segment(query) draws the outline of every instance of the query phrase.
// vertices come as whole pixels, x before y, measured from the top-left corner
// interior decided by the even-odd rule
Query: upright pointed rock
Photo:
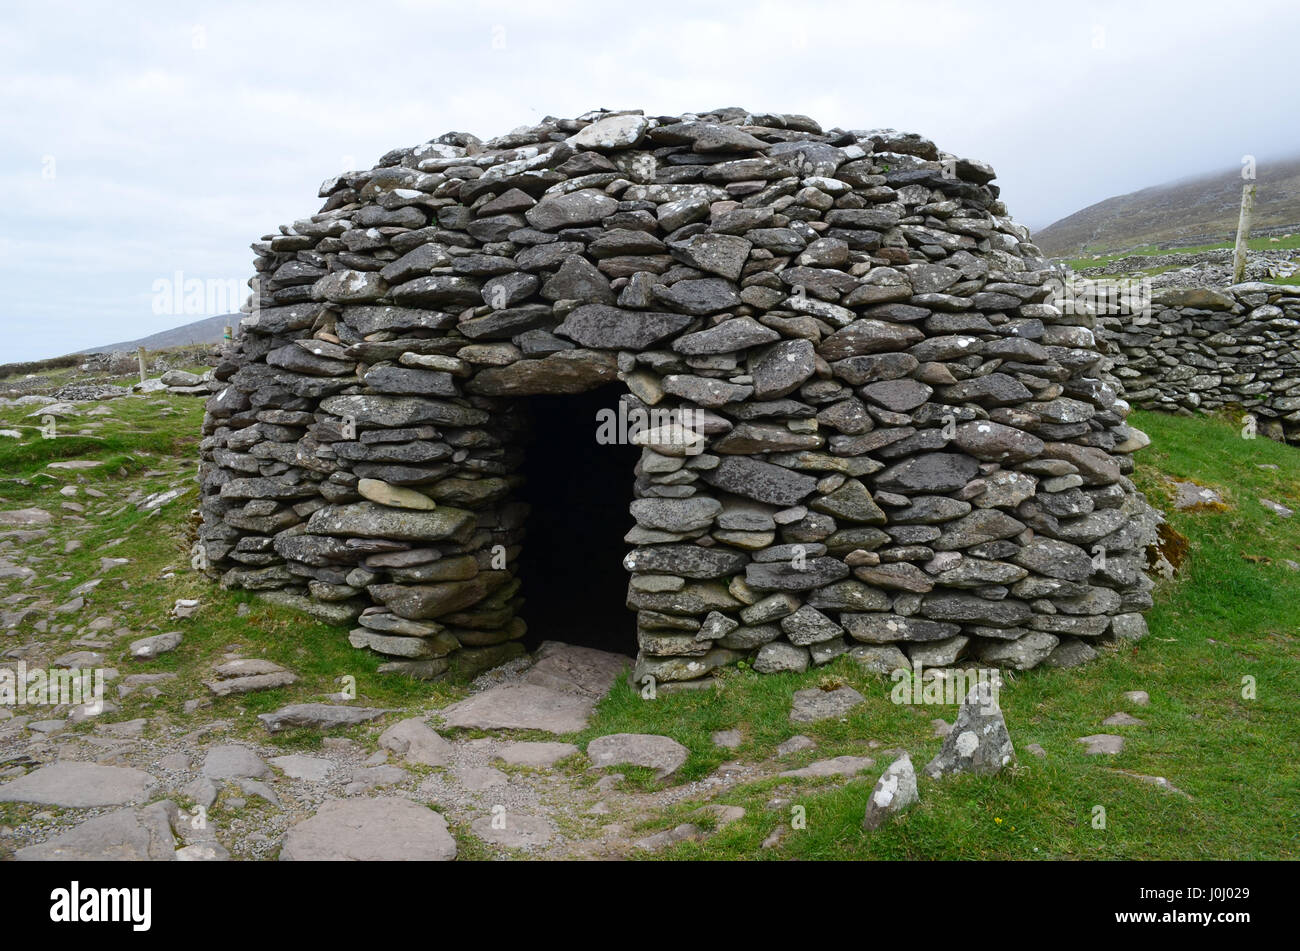
[[[877,829],[888,819],[919,801],[916,774],[908,754],[904,753],[887,768],[878,781],[868,800],[862,825],[864,829],[871,830]]]
[[[954,725],[948,734],[940,751],[925,768],[926,775],[934,778],[953,773],[995,774],[1014,761],[1016,754],[997,699],[997,694],[991,682],[980,681],[966,695]]]

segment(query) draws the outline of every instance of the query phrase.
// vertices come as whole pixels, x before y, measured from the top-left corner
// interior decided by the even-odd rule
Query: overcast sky
[[[318,184],[340,170],[370,167],[387,149],[415,144],[454,128],[489,137],[549,115],[569,117],[601,106],[670,114],[724,106],[812,115],[826,127],[893,128],[923,133],[946,151],[992,163],[1012,215],[1038,228],[1102,198],[1201,172],[1237,167],[1244,153],[1264,158],[1300,152],[1294,90],[1300,4],[1284,0],[1087,3],[1011,2],[763,2],[540,0],[531,3],[393,2],[68,4],[6,0],[0,20],[0,273],[0,363],[45,357],[142,336],[208,315],[204,313],[155,313],[154,282],[175,278],[243,283],[251,273],[250,240],[319,209]]]

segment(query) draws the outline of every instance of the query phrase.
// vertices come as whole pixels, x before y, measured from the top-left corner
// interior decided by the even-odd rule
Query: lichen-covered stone
[[[1268,354],[1294,352],[1300,296],[1255,284],[1210,294],[1160,294],[1152,324],[1070,312],[1059,300],[1060,276],[1008,215],[985,164],[946,156],[914,134],[831,130],[803,117],[726,109],[669,119],[626,110],[544,122],[485,143],[463,133],[385,156],[378,167],[327,181],[322,210],[257,243],[252,306],[211,381],[200,454],[200,538],[212,577],[349,627],[352,643],[392,658],[384,669],[425,677],[461,676],[519,654],[527,613],[518,555],[529,546],[523,455],[555,452],[543,421],[529,418],[528,396],[580,393],[619,381],[630,426],[615,439],[640,448],[626,530],[627,607],[638,614],[637,680],[692,681],[745,657],[760,671],[801,670],[845,654],[873,671],[956,663],[965,655],[1014,669],[1086,660],[1090,640],[1142,637],[1150,586],[1141,569],[1156,520],[1127,477],[1145,437],[1124,423],[1128,402],[1258,406],[1265,429],[1300,421],[1300,398],[1264,384],[1280,358],[1247,353],[1240,341],[1255,334]],[[580,480],[582,459],[546,460]],[[1201,314],[1214,314],[1214,332],[1190,334]]]

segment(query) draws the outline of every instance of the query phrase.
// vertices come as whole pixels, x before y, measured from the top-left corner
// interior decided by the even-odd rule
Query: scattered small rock
[[[864,829],[874,830],[884,823],[888,818],[901,812],[919,801],[916,775],[909,756],[905,752],[887,768],[876,784],[868,800],[862,825]]]
[[[851,776],[875,765],[875,760],[870,757],[860,757],[845,755],[824,760],[816,761],[802,768],[783,771],[779,775],[785,777],[822,777],[846,775]]]
[[[289,828],[279,857],[283,861],[386,861],[446,861],[456,858],[456,845],[442,816],[426,807],[402,798],[378,798],[374,799],[335,800],[324,803],[314,816]]]
[[[1086,755],[1112,755],[1120,753],[1124,747],[1124,739],[1120,736],[1108,734],[1096,734],[1080,738],[1076,741],[1086,745]]]
[[[703,837],[705,832],[699,827],[690,823],[683,823],[671,829],[659,832],[636,841],[634,847],[645,851],[654,852],[685,841],[695,840]]]
[[[203,775],[214,780],[246,778],[265,778],[271,776],[271,771],[265,762],[252,750],[247,747],[234,744],[223,744],[211,748],[206,755],[202,771]]]
[[[657,778],[663,779],[675,772],[687,759],[690,750],[671,738],[659,735],[622,733],[598,737],[589,743],[586,751],[595,769],[624,764],[655,768]]]
[[[543,817],[507,811],[480,817],[471,823],[471,831],[486,843],[507,848],[524,849],[542,847],[549,843],[555,832],[551,822]]]
[[[1109,726],[1140,726],[1146,722],[1125,712],[1118,712],[1108,717],[1102,721],[1102,725]]]
[[[445,766],[449,763],[452,746],[422,719],[413,718],[396,723],[381,734],[379,742],[382,747],[404,757],[409,762],[432,766]]]
[[[548,768],[560,761],[579,752],[579,748],[574,744],[555,742],[520,742],[507,742],[496,751],[496,757],[508,764],[541,768]]]
[[[275,733],[294,728],[306,728],[320,730],[328,730],[369,721],[395,711],[383,709],[310,703],[288,705],[275,712],[258,715],[267,731]]]
[[[1295,512],[1284,505],[1268,499],[1261,498],[1260,503],[1274,513],[1283,518],[1291,518]]]
[[[182,634],[178,632],[168,632],[139,639],[130,643],[129,650],[132,657],[138,660],[149,660],[159,655],[176,649],[182,643]]]

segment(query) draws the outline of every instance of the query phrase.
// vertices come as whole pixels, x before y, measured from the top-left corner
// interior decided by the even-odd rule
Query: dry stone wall
[[[1102,313],[1097,319],[1097,335],[1112,352],[1116,365],[1114,371],[1129,401],[1138,407],[1186,413],[1240,407],[1256,419],[1257,430],[1274,438],[1300,442],[1300,287],[1251,282],[1220,288],[1169,288],[1152,293],[1149,313]]]
[[[525,451],[545,452],[546,421],[529,419],[528,395],[578,392],[621,380],[630,440],[643,448],[631,485],[627,604],[639,627],[638,677],[688,681],[744,657],[762,672],[807,668],[846,653],[881,669],[974,661],[1013,668],[1080,662],[1099,640],[1141,637],[1150,584],[1142,572],[1155,517],[1127,477],[1138,444],[1086,315],[1067,315],[1047,302],[1048,264],[1007,214],[987,165],[941,153],[927,138],[888,130],[824,130],[809,117],[726,110],[676,117],[602,112],[521,129],[487,143],[460,132],[384,155],[377,167],[326,181],[322,211],[256,243],[254,297],[236,343],[214,374],[225,386],[209,400],[202,447],[200,563],[229,587],[251,589],[353,627],[351,643],[391,657],[388,668],[427,677],[477,670],[518,652],[527,613],[515,567],[528,527],[518,471]]]

